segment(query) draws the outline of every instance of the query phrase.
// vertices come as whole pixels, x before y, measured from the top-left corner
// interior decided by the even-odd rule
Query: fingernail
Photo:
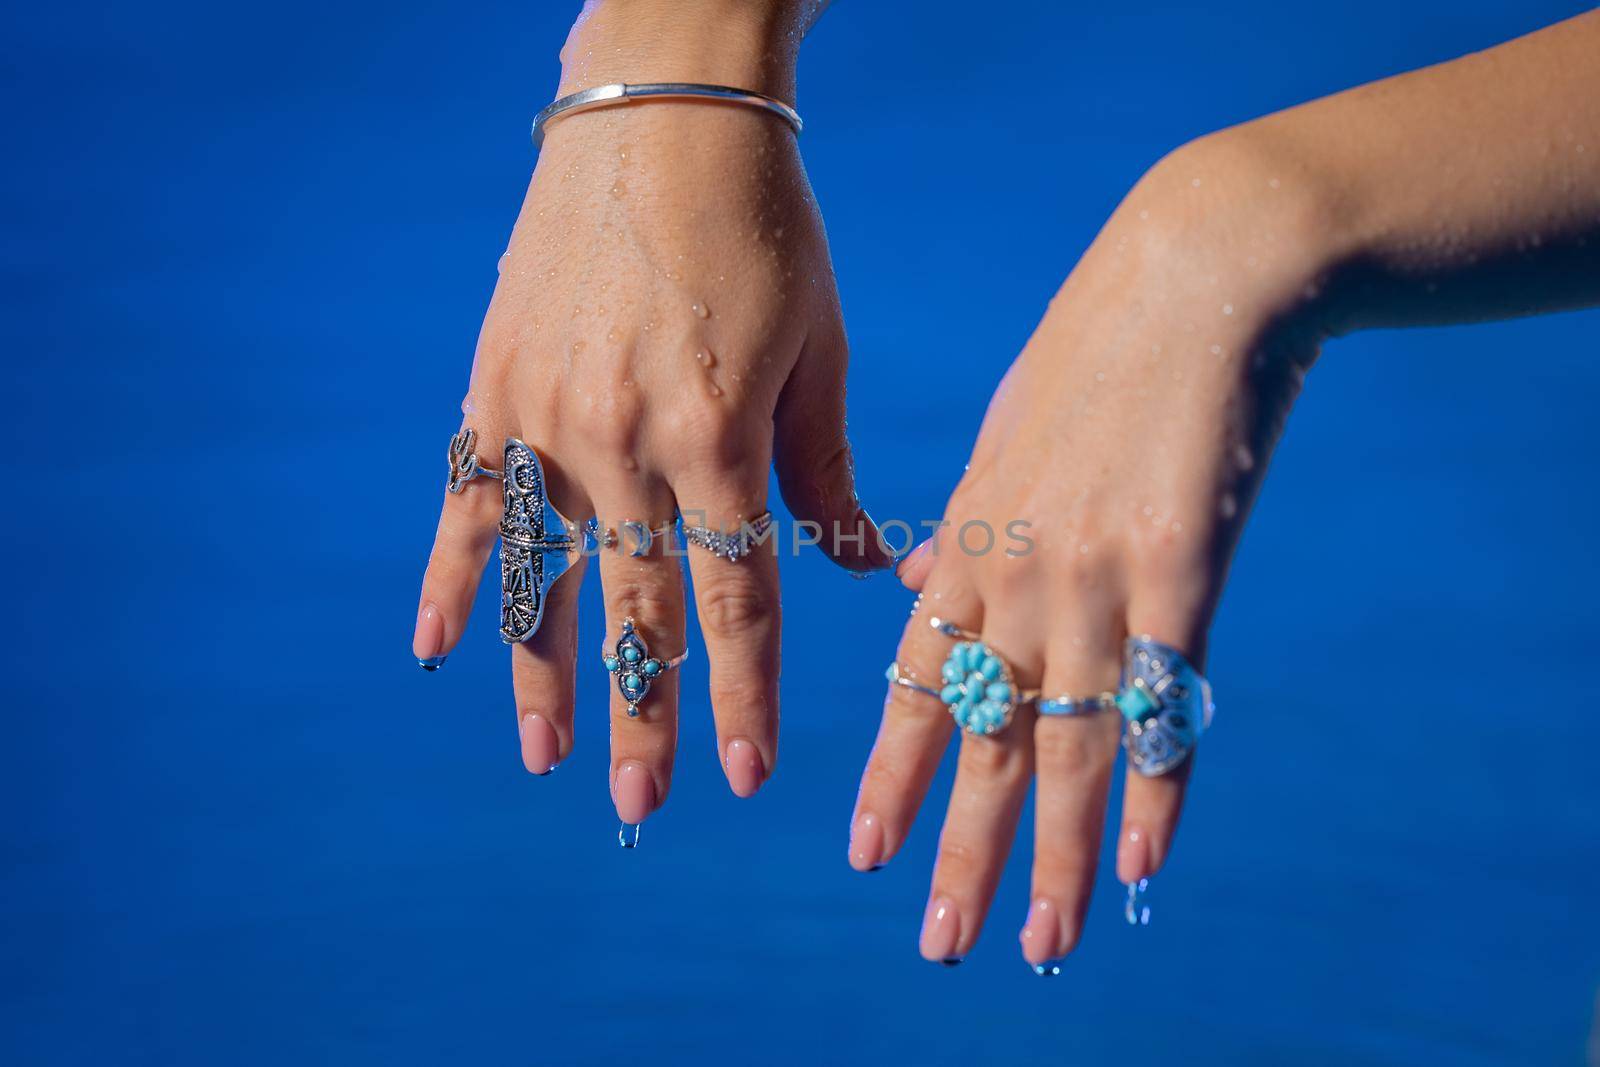
[[[731,741],[727,746],[724,757],[725,772],[734,795],[742,798],[752,797],[760,788],[765,778],[765,768],[760,752],[752,742],[741,738]]]
[[[925,959],[938,961],[952,967],[961,962],[961,957],[956,954],[960,935],[960,918],[955,905],[948,897],[939,897],[930,903],[926,912],[920,940],[920,952]]]
[[[529,714],[521,718],[519,725],[522,755],[526,769],[533,774],[542,776],[551,772],[559,761],[559,742],[554,729],[548,721],[536,714]]]
[[[619,766],[614,783],[613,792],[616,809],[622,822],[636,826],[644,821],[655,808],[655,787],[651,775],[643,765],[635,761],[626,761]]]
[[[931,537],[901,556],[895,563],[894,570],[896,577],[904,583],[917,584],[913,577],[916,571],[924,566],[923,560],[931,553],[934,542]]]
[[[442,652],[444,641],[444,620],[437,606],[431,601],[424,604],[419,610],[414,633],[413,650],[419,666],[426,671],[436,671],[446,658]]]
[[[892,570],[896,561],[894,555],[883,540],[880,529],[868,511],[864,508],[858,507],[857,523],[859,529],[865,539],[865,554],[875,569],[882,570]]]
[[[1058,959],[1062,952],[1061,941],[1061,924],[1058,910],[1050,900],[1039,898],[1032,903],[1026,923],[1019,936],[1022,952],[1028,963],[1040,974],[1059,972]]]
[[[862,813],[855,820],[851,829],[848,857],[853,869],[863,872],[875,871],[883,867],[883,828],[877,817],[870,813]]]
[[[1141,878],[1127,885],[1127,896],[1124,908],[1125,919],[1129,925],[1138,926],[1148,925],[1150,920],[1150,908],[1145,899],[1149,884],[1149,879]]]
[[[1149,875],[1150,850],[1148,836],[1141,827],[1131,826],[1125,830],[1118,852],[1117,863],[1118,880],[1126,884],[1130,884]]]
[[[624,822],[619,824],[618,841],[620,847],[626,849],[632,849],[638,846],[641,828],[639,824],[631,824]]]

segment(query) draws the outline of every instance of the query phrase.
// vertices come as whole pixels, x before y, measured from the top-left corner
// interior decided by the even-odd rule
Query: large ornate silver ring
[[[504,509],[499,525],[502,580],[501,638],[510,645],[533,637],[540,625],[549,591],[570,568],[576,544],[573,527],[550,502],[543,468],[535,451],[517,438],[509,438],[505,444],[503,477]]]
[[[498,480],[502,478],[502,472],[482,467],[475,449],[476,433],[472,428],[464,428],[452,437],[449,445],[448,456],[450,470],[446,488],[449,493],[458,494],[463,491],[467,483],[478,477],[486,477]]]
[[[654,681],[667,672],[679,666],[687,659],[688,650],[668,660],[652,656],[647,644],[637,631],[634,619],[628,616],[624,621],[621,634],[613,648],[603,654],[603,664],[608,672],[615,676],[619,693],[627,704],[627,715],[637,717],[639,713],[639,705],[647,696]]]
[[[693,545],[731,562],[739,562],[751,554],[756,546],[765,542],[773,524],[773,518],[769,510],[764,512],[752,519],[740,522],[736,531],[731,533],[702,526],[683,524],[683,535],[687,544]]]
[[[1175,649],[1144,635],[1132,636],[1126,641],[1121,689],[1115,701],[1126,722],[1124,745],[1130,765],[1146,778],[1165,774],[1181,765],[1189,757],[1202,733],[1209,727],[1215,711],[1209,682]]]

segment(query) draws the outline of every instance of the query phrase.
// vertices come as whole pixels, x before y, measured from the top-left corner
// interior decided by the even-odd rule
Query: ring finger
[[[685,651],[685,605],[682,572],[675,554],[669,553],[675,502],[664,481],[644,475],[634,480],[603,482],[594,491],[599,527],[615,532],[615,544],[599,551],[599,569],[604,593],[606,620],[605,655],[618,657],[607,664],[612,676],[608,681],[612,744],[611,791],[619,818],[625,825],[636,826],[663,804],[670,786],[676,747],[678,715],[678,672],[665,666]],[[618,645],[628,626],[639,644]],[[662,666],[654,673],[648,668],[651,660]]]
[[[993,733],[962,732],[957,772],[943,828],[920,943],[923,958],[957,963],[976,943],[1009,853],[1034,769],[1033,712],[1031,704],[1014,696],[1013,721]],[[1037,669],[1028,670],[1036,656],[1028,644],[1027,629],[990,616],[986,621],[982,641],[987,661],[1001,659],[1015,672],[1011,684],[1039,678]],[[994,663],[986,661],[984,676],[990,685],[1007,683],[988,669]],[[1022,655],[1021,668],[1011,656]]]

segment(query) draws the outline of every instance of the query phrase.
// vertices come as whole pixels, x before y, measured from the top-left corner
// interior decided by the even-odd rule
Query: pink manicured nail
[[[1126,885],[1133,883],[1150,874],[1150,847],[1147,833],[1140,827],[1134,826],[1126,829],[1119,846],[1117,862],[1118,879]]]
[[[622,822],[632,825],[640,824],[653,812],[655,805],[655,785],[649,772],[642,764],[630,760],[621,764],[617,770],[613,790],[614,800],[618,815]]]
[[[882,826],[877,817],[870,813],[861,813],[852,825],[848,854],[850,864],[855,870],[864,872],[876,870],[883,865],[884,836]]]
[[[559,761],[559,742],[554,729],[548,721],[535,713],[522,717],[519,726],[522,756],[527,770],[536,775],[545,775],[554,769]]]
[[[1019,937],[1023,955],[1038,973],[1058,973],[1057,959],[1062,955],[1060,918],[1058,910],[1052,902],[1042,898],[1034,901],[1030,909],[1028,919]]]
[[[726,748],[724,759],[725,771],[732,790],[737,797],[746,798],[753,796],[760,788],[765,778],[765,768],[760,752],[752,742],[741,738],[731,741]]]
[[[920,940],[920,953],[926,959],[952,965],[960,962],[957,950],[960,934],[960,916],[953,901],[947,897],[939,897],[930,903],[926,912]]]
[[[445,656],[441,654],[445,637],[443,617],[436,605],[428,601],[419,610],[414,633],[413,650],[419,666],[428,671],[435,671],[444,662]]]

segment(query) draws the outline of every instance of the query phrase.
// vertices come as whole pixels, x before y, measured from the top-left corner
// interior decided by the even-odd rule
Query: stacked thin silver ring
[[[993,736],[1007,728],[1021,705],[1032,703],[1041,717],[1081,717],[1117,710],[1126,721],[1123,744],[1133,770],[1149,778],[1174,771],[1188,758],[1215,715],[1210,684],[1181,653],[1145,634],[1127,638],[1119,690],[1078,696],[1063,694],[1041,699],[1039,691],[1018,688],[1011,665],[979,636],[938,616],[928,621],[933,629],[957,640],[941,671],[942,689],[926,685],[899,662],[890,662],[885,677],[893,685],[942,701],[961,730],[977,736]],[[921,602],[920,595],[911,613],[915,617]]]
[[[571,567],[581,531],[583,552],[618,548],[627,539],[626,552],[635,558],[647,555],[656,537],[671,532],[679,517],[658,530],[643,522],[627,521],[620,524],[621,534],[590,517],[580,529],[564,517],[551,503],[543,466],[536,451],[516,437],[505,442],[503,469],[484,468],[476,452],[477,434],[466,427],[450,438],[446,492],[459,495],[475,478],[490,478],[502,482],[503,510],[499,525],[502,583],[500,634],[508,645],[532,638],[540,627],[551,588]],[[639,715],[639,706],[657,677],[683,663],[688,651],[667,659],[652,657],[632,618],[628,618],[614,650],[602,656],[606,669],[614,675],[631,717]],[[740,563],[765,541],[774,521],[766,510],[731,533],[697,525],[683,525],[684,541],[729,562]]]

